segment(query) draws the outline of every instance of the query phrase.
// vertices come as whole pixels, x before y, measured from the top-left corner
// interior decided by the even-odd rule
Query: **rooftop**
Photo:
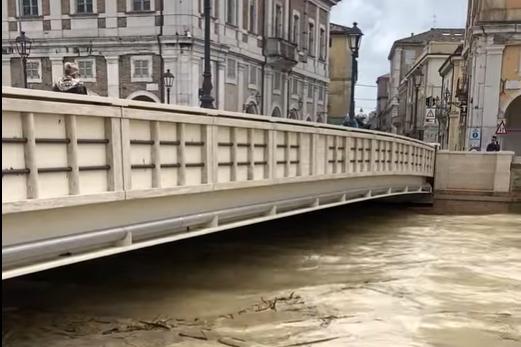
[[[330,34],[350,34],[352,31],[352,27],[349,27],[333,23],[330,23]]]
[[[429,42],[433,41],[440,42],[462,42],[464,38],[465,29],[447,28],[433,28],[428,31],[422,33],[416,34],[412,34],[408,37],[400,39],[394,42],[389,55],[389,60],[397,46],[402,45],[424,45]]]

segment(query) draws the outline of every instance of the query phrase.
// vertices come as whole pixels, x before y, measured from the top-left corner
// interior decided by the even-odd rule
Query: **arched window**
[[[259,114],[259,112],[258,107],[256,103],[252,101],[253,102],[248,103],[246,106],[245,112],[248,114]]]
[[[298,112],[297,110],[293,108],[289,112],[288,118],[291,119],[295,119],[295,120],[299,119]]]
[[[279,107],[275,107],[272,112],[271,116],[274,117],[282,117],[282,115],[281,111]]]

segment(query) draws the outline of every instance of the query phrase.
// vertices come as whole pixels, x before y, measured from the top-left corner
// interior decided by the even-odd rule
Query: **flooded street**
[[[217,234],[10,280],[3,282],[3,341],[5,346],[325,346],[450,346],[495,347],[521,346],[521,206],[497,209],[481,205],[481,212],[472,207],[451,206],[437,209],[413,207],[359,204]]]

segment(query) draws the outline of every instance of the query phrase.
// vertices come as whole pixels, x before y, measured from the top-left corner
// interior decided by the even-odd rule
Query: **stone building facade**
[[[376,82],[377,88],[377,97],[376,116],[376,129],[387,132],[391,132],[392,128],[391,123],[392,125],[390,114],[389,104],[390,74],[386,74],[378,77]]]
[[[204,44],[203,37],[203,0],[185,1],[151,0],[2,0],[2,85],[23,86],[20,58],[12,50],[10,43],[24,30],[33,43],[27,66],[29,88],[49,90],[54,82],[62,75],[64,61],[76,61],[80,66],[80,73],[89,90],[98,95],[158,102],[166,99],[162,76],[168,69],[176,76],[171,93],[171,103],[193,106],[199,105],[199,89],[202,83]],[[326,123],[329,76],[329,14],[337,0],[212,0],[211,37],[211,61],[215,106],[220,109],[278,116]]]
[[[332,124],[341,125],[349,113],[351,101],[352,75],[352,54],[349,42],[349,36],[352,28],[330,23],[330,53],[329,57],[330,69],[330,76],[328,112],[328,122]]]
[[[428,31],[395,41],[388,56],[390,66],[388,105],[383,115],[391,120],[391,132],[428,140],[434,140],[434,135],[424,139],[425,129],[430,127],[431,118],[427,117],[428,110],[427,103],[434,95],[438,95],[441,87],[441,78],[437,70],[448,56],[454,51],[455,47],[463,41],[464,33],[463,29],[435,28]],[[418,89],[418,99],[416,95],[416,89],[413,76],[421,73],[425,77]],[[421,116],[415,116],[416,112]],[[433,132],[429,129],[429,133]]]
[[[521,24],[521,1],[511,0],[469,0],[466,30],[465,43],[462,55],[465,60],[463,89],[462,93],[468,104],[468,117],[462,117],[461,126],[466,130],[464,145],[464,149],[485,150],[492,136],[496,135],[497,129],[501,123],[505,124],[507,133],[498,135],[502,149],[515,151],[517,156],[521,155]],[[472,132],[480,132],[480,139],[471,138]]]

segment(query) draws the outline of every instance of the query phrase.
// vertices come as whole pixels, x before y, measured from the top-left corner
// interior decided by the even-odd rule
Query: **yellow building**
[[[463,120],[466,131],[465,149],[472,149],[485,150],[492,136],[498,135],[502,149],[515,151],[517,155],[521,155],[521,28],[519,24],[521,20],[521,0],[469,0],[465,45],[463,55],[466,61],[464,90],[467,95],[468,103],[468,118]],[[506,134],[498,130],[502,123],[506,128]],[[481,135],[471,138],[473,133]]]
[[[349,44],[349,35],[351,28],[331,23],[330,26],[330,54],[329,56],[330,78],[328,104],[328,123],[340,125],[346,117],[349,112],[350,106],[352,75],[352,55]]]

